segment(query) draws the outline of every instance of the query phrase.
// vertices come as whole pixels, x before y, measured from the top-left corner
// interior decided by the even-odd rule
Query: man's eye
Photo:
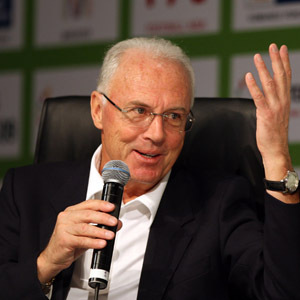
[[[134,108],[131,110],[137,114],[142,115],[146,113],[146,109],[142,107],[138,107]]]
[[[180,120],[182,118],[181,114],[172,112],[173,113],[168,113],[168,118],[175,120]]]

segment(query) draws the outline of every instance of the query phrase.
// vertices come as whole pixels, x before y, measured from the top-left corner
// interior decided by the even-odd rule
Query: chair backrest
[[[241,175],[247,178],[250,182],[256,195],[257,203],[262,206],[264,192],[263,181],[264,173],[260,154],[257,148],[255,135],[256,129],[256,117],[255,107],[251,99],[233,98],[196,98],[193,110],[196,121],[191,131],[186,134],[185,143],[179,159],[178,163],[194,170],[204,170],[213,169]],[[94,127],[90,113],[89,96],[68,96],[46,99],[43,107],[36,147],[35,158],[35,163],[54,161],[76,160],[80,159],[91,158],[94,151],[101,141],[100,131]]]

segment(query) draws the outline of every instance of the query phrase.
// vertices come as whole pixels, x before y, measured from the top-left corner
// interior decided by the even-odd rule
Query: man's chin
[[[161,176],[132,176],[130,182],[133,184],[141,184],[147,186],[153,186],[157,184],[163,177]]]

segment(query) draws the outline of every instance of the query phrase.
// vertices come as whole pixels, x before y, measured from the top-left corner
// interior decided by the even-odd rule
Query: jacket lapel
[[[53,231],[56,221],[57,215],[67,207],[78,203],[85,200],[88,180],[89,172],[89,163],[71,163],[73,164],[66,163],[64,164],[59,164],[57,168],[53,168],[45,175],[47,184],[47,187],[43,187],[43,190],[48,192],[43,195],[46,199],[45,203],[49,203],[47,210],[40,224],[40,248],[43,249],[45,248]]]
[[[64,178],[53,192],[50,196],[50,200],[54,208],[57,212],[63,211],[66,207],[77,204],[85,200],[88,182],[90,165],[90,161],[85,161],[87,162],[82,162],[74,164],[73,163],[68,173],[61,176]]]
[[[150,232],[139,286],[138,299],[161,299],[166,289],[168,284],[187,248],[192,239],[196,227],[193,209],[189,200],[191,197],[195,197],[196,190],[191,186],[191,182],[187,176],[183,173],[179,173],[172,171],[167,187],[163,196],[156,216],[151,228]]]
[[[41,222],[40,227],[40,248],[41,250],[45,248],[50,238],[53,231],[58,213],[64,210],[69,206],[74,205],[85,200],[89,174],[90,161],[82,163],[63,164],[59,171],[55,169],[59,173],[51,174],[47,174],[49,188],[47,189],[48,193],[45,197],[47,197],[52,209],[49,208],[48,217]],[[54,282],[54,287],[52,299],[65,299],[68,292],[73,271],[74,265],[73,263],[71,266],[60,273]]]

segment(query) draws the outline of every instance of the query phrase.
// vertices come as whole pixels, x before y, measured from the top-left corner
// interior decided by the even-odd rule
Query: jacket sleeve
[[[36,260],[38,253],[33,253],[29,256],[22,253],[24,247],[22,244],[27,242],[20,239],[20,228],[25,225],[22,222],[22,216],[16,203],[14,197],[14,171],[10,170],[5,177],[0,194],[0,275],[0,299],[6,299],[43,300],[47,299],[43,293],[37,276]]]
[[[228,282],[230,299],[258,299],[287,300],[300,299],[300,291],[299,287],[300,277],[300,204],[285,204],[266,193],[265,198],[265,218],[264,223],[258,222],[255,212],[254,204],[251,200],[249,188],[241,179],[240,182],[233,184],[228,184],[220,210],[220,226],[222,251],[224,263],[228,271]]]

